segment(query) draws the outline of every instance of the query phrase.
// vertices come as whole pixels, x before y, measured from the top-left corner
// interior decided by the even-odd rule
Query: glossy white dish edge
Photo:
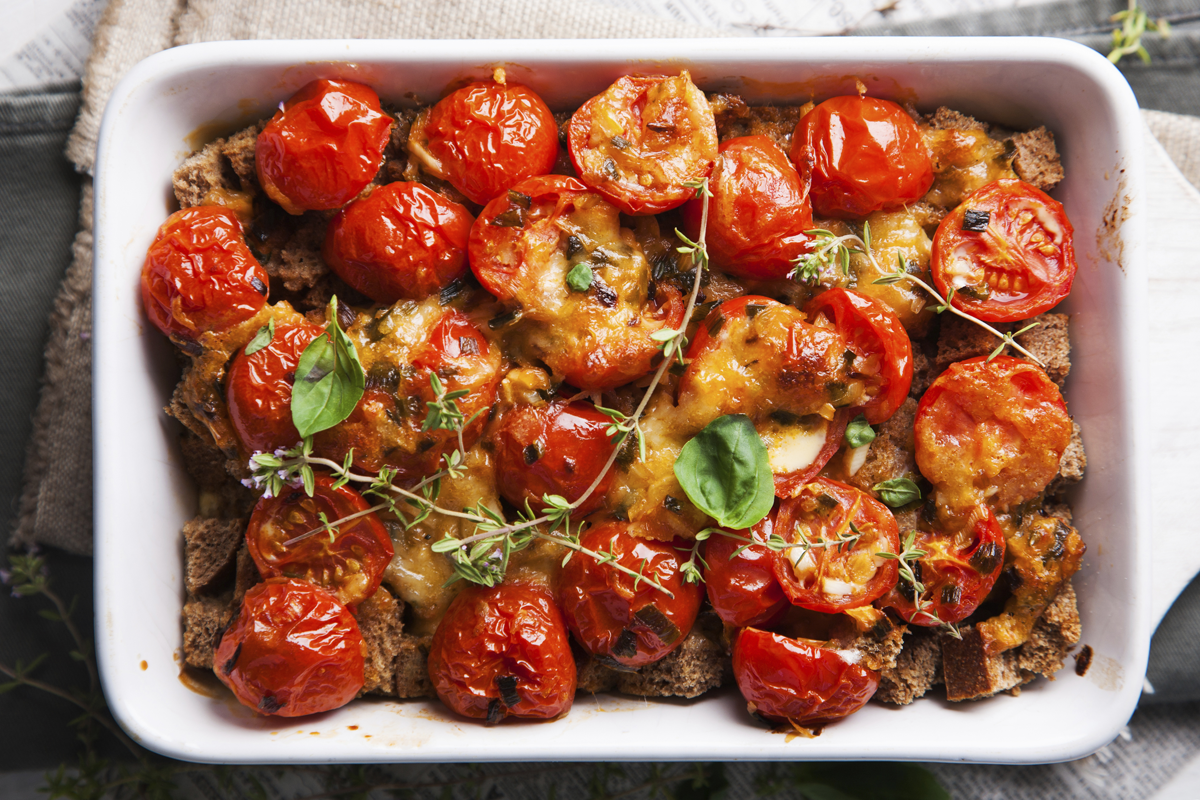
[[[215,43],[168,50],[137,65],[114,92],[103,121],[96,171],[95,377],[94,381],[97,647],[106,693],[117,720],[146,747],[180,759],[243,763],[573,759],[907,759],[1031,763],[1077,758],[1110,741],[1133,710],[1141,688],[1149,639],[1149,510],[1142,420],[1146,280],[1140,264],[1144,202],[1140,121],[1128,86],[1101,56],[1079,45],[1048,39],[717,40],[713,41],[289,42]],[[171,208],[170,172],[187,152],[186,136],[208,122],[257,119],[310,78],[334,74],[366,80],[394,100],[416,85],[427,102],[459,75],[485,76],[496,63],[546,96],[551,105],[586,99],[627,69],[689,69],[706,89],[723,84],[764,101],[818,75],[861,77],[877,95],[911,87],[922,107],[944,104],[1010,125],[1045,124],[1057,133],[1069,177],[1055,193],[1071,210],[1082,268],[1068,309],[1074,313],[1076,356],[1068,394],[1073,414],[1083,423],[1091,468],[1076,498],[1077,523],[1090,547],[1078,579],[1086,642],[1098,653],[1088,678],[1077,678],[1068,665],[1055,682],[1037,681],[1015,697],[957,705],[930,698],[901,709],[872,705],[809,741],[770,734],[750,720],[734,690],[703,701],[651,701],[613,696],[580,699],[569,716],[552,724],[508,723],[498,730],[455,719],[437,703],[362,701],[328,714],[294,720],[268,719],[188,690],[179,679],[181,568],[179,527],[193,514],[194,497],[160,407],[169,399],[174,368],[169,344],[141,319],[136,284],[146,246]],[[1114,207],[1125,220],[1110,236],[1095,233]],[[712,79],[724,75],[753,76],[757,84]]]

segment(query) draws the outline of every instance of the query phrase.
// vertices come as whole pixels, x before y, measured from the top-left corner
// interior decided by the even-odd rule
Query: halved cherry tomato
[[[434,175],[448,181],[474,203],[483,205],[526,178],[549,173],[554,166],[558,152],[558,131],[551,112],[539,96],[527,87],[517,84],[473,83],[450,94],[414,122],[408,147]]]
[[[153,243],[148,250],[141,277],[142,302],[148,317],[164,334],[191,341],[208,331],[222,332],[254,316],[266,305],[269,277],[245,244],[241,223],[231,211],[217,206],[198,206],[176,212],[160,227]]]
[[[805,312],[814,323],[821,318],[828,320],[843,336],[854,359],[848,365],[849,377],[862,385],[862,395],[852,406],[860,409],[870,424],[879,424],[891,417],[905,401],[911,388],[913,359],[911,340],[899,319],[890,308],[862,293],[841,288],[832,288],[816,296],[805,308]]]
[[[1036,497],[1058,473],[1061,457],[1071,439],[1072,424],[1059,390],[1040,367],[1027,361],[1002,355],[990,361],[982,357],[955,363],[939,376],[921,398],[914,423],[915,459],[922,474],[934,484],[942,517],[964,519],[985,501],[1002,511]]]
[[[896,560],[877,556],[881,552],[898,553],[900,544],[896,520],[886,506],[858,489],[826,478],[817,478],[800,489],[796,496],[780,503],[774,531],[790,544],[809,543],[810,548],[793,547],[775,554],[775,575],[793,604],[818,612],[835,613],[868,605],[895,585],[898,573]]]
[[[774,554],[762,544],[745,545],[742,541],[715,533],[705,542],[703,554],[706,566],[704,573],[706,592],[713,609],[726,624],[734,627],[767,626],[776,620],[790,605],[774,573]],[[775,510],[749,530],[737,531],[740,535],[764,544],[773,531]]]
[[[807,186],[785,155],[771,139],[765,136],[745,136],[722,141],[709,184],[711,192],[706,239],[711,262],[728,274],[766,280],[785,278],[794,266],[793,261],[805,252],[812,237],[805,232],[814,227]],[[693,240],[698,240],[703,210],[703,199],[692,199],[682,209],[685,230]]]
[[[377,302],[391,304],[403,299],[421,299],[440,290],[463,274],[467,266],[466,245],[474,218],[466,208],[450,201],[419,183],[395,182],[376,188],[368,195],[349,204],[329,222],[322,254],[334,272],[356,290]]]
[[[934,237],[931,261],[933,280],[944,295],[955,289],[952,304],[978,318],[989,321],[1009,322],[1029,318],[1052,308],[1069,294],[1077,268],[1073,247],[1073,229],[1061,204],[1035,187],[1013,178],[990,183],[969,194],[962,203],[942,220]]]
[[[276,326],[271,343],[250,355],[240,350],[231,363],[226,383],[226,398],[231,422],[243,447],[249,452],[260,451],[270,452],[278,448],[290,447],[301,440],[293,421],[290,406],[296,369],[303,350],[325,329],[309,323],[296,325],[284,324]]]
[[[370,507],[358,492],[348,486],[333,488],[334,480],[324,474],[315,478],[314,494],[310,498],[303,489],[287,491],[277,497],[262,497],[254,508],[246,535],[249,552],[262,576],[297,578],[321,586],[331,592],[346,606],[354,608],[378,589],[384,572],[394,555],[393,544],[385,528],[373,512],[334,526],[332,531],[321,530],[326,520],[331,523],[367,511]],[[286,542],[314,530],[320,531],[290,546]]]
[[[714,115],[703,93],[693,84],[686,70],[678,76],[624,76],[578,109],[569,122],[567,132],[571,159],[582,181],[628,214],[655,214],[680,206],[696,192],[683,184],[708,177],[719,148]]]
[[[824,101],[800,119],[793,135],[791,157],[802,177],[811,179],[811,199],[814,211],[820,215],[844,218],[864,217],[874,211],[894,208],[919,200],[929,189],[934,178],[928,150],[914,121],[901,107],[890,101],[872,97],[840,96]]]
[[[543,495],[558,495],[573,503],[580,498],[599,476],[612,451],[614,441],[606,432],[612,420],[583,400],[571,403],[557,399],[539,406],[524,404],[516,406],[504,413],[493,437],[497,488],[503,497],[519,509],[528,506],[536,511],[544,506]],[[613,480],[614,472],[610,469],[585,503],[578,508],[576,513],[583,516],[599,508]]]
[[[563,619],[550,591],[535,585],[503,584],[493,587],[471,586],[461,592],[452,602],[433,636],[428,663],[429,677],[439,698],[456,713],[495,724],[507,716],[547,719],[566,713],[573,703],[576,686],[576,669]]]
[[[860,709],[875,693],[881,675],[860,665],[858,652],[827,649],[822,642],[806,639],[794,639],[753,628],[746,628],[738,636],[733,648],[733,667],[735,679],[748,704],[749,711],[768,720],[805,726],[820,725],[846,716]]]
[[[580,542],[586,548],[615,555],[616,563],[659,581],[674,597],[669,596],[645,582],[586,556],[575,554],[560,574],[558,598],[568,625],[582,646],[607,666],[628,670],[659,660],[680,645],[689,633],[698,613],[704,590],[698,584],[686,583],[680,570],[683,558],[671,543],[635,537],[626,532],[627,523],[614,522],[595,527],[584,534]]]
[[[393,119],[381,110],[378,96],[370,87],[349,81],[320,79],[307,84],[288,100],[257,137],[255,156],[259,180],[269,197],[291,214],[339,208],[357,196],[375,177],[382,163],[383,151],[389,140]]]
[[[222,635],[214,655],[214,672],[243,705],[267,715],[293,717],[328,711],[343,706],[357,695],[364,683],[363,641],[357,622],[345,606],[326,590],[305,581],[274,577],[247,590],[238,615]]]
[[[975,511],[962,531],[942,530],[924,520],[914,540],[914,547],[926,552],[912,566],[915,577],[924,587],[918,609],[916,592],[908,581],[900,581],[876,605],[892,608],[909,623],[925,626],[957,623],[972,614],[992,589],[1003,565],[1005,549],[1005,537],[991,509],[982,503]]]

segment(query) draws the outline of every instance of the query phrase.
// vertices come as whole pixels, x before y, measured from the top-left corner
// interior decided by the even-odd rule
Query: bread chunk
[[[184,525],[183,532],[185,547],[185,584],[188,592],[194,595],[211,594],[226,588],[234,572],[236,554],[245,534],[247,519],[218,520],[197,517]]]
[[[681,645],[659,661],[641,667],[637,672],[617,673],[617,690],[623,693],[648,697],[674,697],[693,698],[732,681],[732,665],[720,640],[721,624],[715,614],[707,614],[701,616]]]
[[[185,665],[212,670],[215,650],[220,637],[231,618],[230,600],[228,596],[221,597],[190,597],[183,607],[183,653]]]
[[[183,465],[189,475],[202,490],[220,490],[229,480],[225,468],[226,456],[215,445],[206,430],[204,436],[198,435],[190,429],[185,429],[179,439]]]
[[[895,666],[882,671],[878,689],[873,699],[897,705],[906,705],[923,696],[935,685],[943,682],[941,663],[941,646],[938,640],[938,633],[929,629],[910,627],[910,636],[896,660]]]
[[[404,603],[393,596],[386,588],[380,587],[373,595],[362,602],[355,613],[366,651],[364,661],[364,684],[360,694],[376,694],[391,695],[395,693],[397,682],[396,669],[402,645]]]
[[[1059,473],[1051,482],[1045,492],[1049,496],[1057,495],[1082,479],[1086,470],[1087,460],[1083,445],[1080,425],[1072,420],[1073,429],[1071,438],[1061,459]]]
[[[914,456],[914,441],[913,428],[918,402],[909,396],[892,417],[877,427],[875,440],[871,443],[865,462],[855,473],[847,478],[848,483],[876,497],[871,488],[879,482],[918,474]]]
[[[255,151],[257,136],[266,123],[263,121],[242,130],[227,138],[216,139],[185,160],[173,175],[173,189],[181,208],[213,204],[230,205],[232,200],[239,199],[249,202],[260,190],[256,174]]]
[[[1001,342],[994,335],[975,324],[955,315],[945,314],[942,319],[938,338],[935,360],[936,377],[946,370],[952,363],[991,354]]]
[[[938,130],[970,130],[987,131],[987,125],[969,116],[943,106],[938,108],[931,114],[924,117],[919,121],[929,127]]]
[[[731,138],[753,135],[765,136],[772,139],[785,155],[790,151],[792,135],[800,118],[802,106],[749,106],[739,97],[714,93],[709,98],[713,108],[719,140],[723,142]]]
[[[421,637],[401,633],[396,642],[396,656],[394,661],[395,687],[395,696],[406,699],[410,698],[431,697],[435,694],[429,679],[427,663],[432,636]]]
[[[1042,126],[1027,132],[1013,134],[1012,139],[1017,152],[1013,160],[1013,168],[1022,180],[1044,191],[1050,191],[1063,180],[1064,174],[1052,131]]]
[[[581,651],[576,651],[577,693],[581,692],[593,694],[612,691],[616,689],[620,673],[602,664],[588,654]]]
[[[1061,389],[1071,368],[1069,332],[1069,315],[1057,313],[1045,313],[1015,325],[1018,330],[1036,322],[1036,327],[1016,337],[1017,343],[1024,347],[1041,361],[1047,374]]]

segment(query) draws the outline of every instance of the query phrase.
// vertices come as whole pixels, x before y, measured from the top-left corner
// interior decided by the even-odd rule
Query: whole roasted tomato
[[[991,509],[984,505],[979,505],[962,530],[941,530],[926,522],[913,539],[913,547],[926,553],[911,564],[916,580],[924,587],[919,596],[909,581],[899,581],[892,590],[878,601],[877,605],[892,608],[909,623],[925,626],[957,623],[972,614],[992,589],[1003,565],[1005,550],[1005,537]]]
[[[874,211],[890,209],[919,200],[929,189],[934,178],[928,150],[914,121],[901,107],[890,101],[870,97],[840,96],[824,101],[800,119],[794,132],[790,157],[802,177],[811,179],[811,200],[814,211],[819,215],[846,218],[866,216]]]
[[[394,554],[392,542],[385,528],[374,513],[368,513],[324,531],[325,520],[331,523],[368,511],[369,506],[359,493],[348,486],[334,487],[333,478],[318,474],[311,498],[303,489],[285,491],[281,496],[260,499],[254,509],[246,535],[249,552],[262,576],[298,578],[323,587],[334,594],[343,605],[354,608],[378,589],[383,574]],[[287,542],[313,531],[317,532],[291,544]]]
[[[766,626],[777,620],[790,604],[775,576],[774,568],[775,556],[764,544],[773,532],[775,512],[773,511],[750,530],[736,533],[760,543],[747,546],[742,541],[714,533],[704,544],[703,556],[705,561],[704,578],[707,595],[714,610],[725,624],[736,627]]]
[[[254,316],[265,306],[269,277],[245,244],[241,224],[233,213],[219,206],[198,206],[176,212],[162,225],[147,253],[141,276],[142,302],[148,317],[164,334],[191,341],[208,331],[219,333]]]
[[[395,182],[376,188],[368,195],[349,204],[330,221],[323,248],[324,258],[337,275],[356,290],[379,303],[392,304],[402,299],[421,299],[439,291],[464,273],[467,265],[466,248],[473,218],[466,208],[450,201],[419,183]]]
[[[433,174],[448,181],[474,203],[483,205],[526,178],[549,173],[555,164],[558,152],[558,132],[551,111],[536,93],[520,84],[473,83],[450,94],[414,122],[408,147]]]
[[[339,208],[353,199],[374,179],[382,163],[383,151],[389,140],[393,119],[381,110],[378,96],[370,87],[349,81],[320,79],[307,84],[288,100],[257,137],[255,155],[258,178],[269,197],[291,214]]]
[[[1027,319],[1050,309],[1069,294],[1077,268],[1073,247],[1073,230],[1062,205],[1035,187],[1013,178],[990,183],[969,194],[962,203],[942,220],[934,237],[931,261],[933,280],[944,295],[954,290],[951,302],[958,308],[982,320],[1006,322]]]
[[[738,635],[733,648],[733,667],[735,679],[751,713],[774,722],[784,722],[804,726],[821,725],[846,716],[860,709],[875,693],[881,675],[860,665],[857,651],[828,650],[822,642],[806,639],[794,639],[753,628],[747,628]]]
[[[961,521],[974,514],[977,506],[986,502],[1002,511],[1036,497],[1058,473],[1061,457],[1070,441],[1073,427],[1060,391],[1039,366],[1020,359],[1004,356],[989,360],[982,357],[954,363],[936,379],[920,400],[914,424],[915,459],[922,474],[933,483],[943,520],[955,517]]]
[[[270,343],[250,355],[241,349],[232,361],[226,380],[226,397],[230,418],[238,438],[246,450],[270,452],[278,448],[291,447],[301,439],[292,419],[291,400],[296,368],[303,350],[324,331],[322,327],[305,322],[300,324],[282,324],[275,327]]]
[[[695,194],[695,189],[684,184],[708,177],[719,148],[714,116],[704,94],[693,84],[686,70],[678,76],[624,76],[578,109],[568,123],[567,134],[571,159],[582,181],[628,214],[655,214],[679,206]]]
[[[357,623],[346,607],[327,591],[308,582],[287,578],[272,578],[246,591],[239,614],[223,634],[214,654],[214,672],[242,704],[263,714],[291,717],[328,711],[343,706],[357,695],[364,683],[364,643]]]
[[[870,424],[879,424],[891,417],[905,401],[911,388],[913,359],[911,341],[899,319],[890,308],[862,293],[841,288],[832,288],[816,296],[805,308],[805,313],[814,323],[823,318],[842,334],[854,359],[848,366],[849,377],[861,386],[861,395],[852,407],[861,410]]]
[[[456,713],[495,724],[507,716],[547,719],[566,713],[573,703],[576,686],[576,670],[566,629],[551,592],[539,586],[511,583],[492,587],[472,586],[462,591],[452,602],[433,636],[428,659],[428,675],[439,698]]]
[[[706,238],[708,251],[712,263],[727,273],[743,277],[768,280],[786,278],[794,266],[793,261],[804,252],[811,237],[807,232],[814,227],[807,186],[785,155],[772,140],[764,136],[747,136],[727,140],[721,144],[709,184],[712,195],[709,204]],[[694,240],[699,239],[703,210],[703,199],[689,200],[682,208],[685,232]]]
[[[826,478],[817,478],[805,485],[793,498],[782,501],[776,518],[775,533],[792,545],[805,544],[809,547],[793,547],[775,554],[775,575],[793,604],[818,612],[835,613],[868,605],[895,585],[898,573],[897,561],[877,556],[880,552],[897,553],[900,542],[896,520],[886,506],[858,489]]]
[[[518,405],[505,412],[493,437],[497,487],[503,497],[518,508],[530,507],[535,510],[543,508],[543,495],[558,495],[570,502],[578,501],[599,477],[611,454],[614,442],[606,431],[612,421],[588,402],[555,400],[542,405]],[[610,469],[576,513],[582,517],[599,508],[615,474]]]
[[[698,613],[703,590],[698,584],[686,583],[680,569],[683,559],[676,547],[666,542],[638,538],[627,533],[625,523],[614,522],[595,527],[584,534],[580,544],[594,551],[614,554],[618,564],[660,582],[674,597],[669,596],[648,583],[583,555],[575,555],[561,572],[558,592],[559,602],[571,631],[586,650],[607,666],[628,671],[660,659],[679,646],[689,633]]]

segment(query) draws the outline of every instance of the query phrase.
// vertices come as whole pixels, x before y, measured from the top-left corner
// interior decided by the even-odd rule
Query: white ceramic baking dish
[[[137,65],[114,92],[104,118],[96,167],[94,392],[97,647],[105,691],[117,719],[143,746],[183,760],[253,763],[573,759],[905,759],[1046,763],[1081,756],[1110,741],[1131,715],[1142,686],[1149,640],[1149,516],[1144,422],[1145,274],[1141,260],[1145,205],[1141,125],[1134,98],[1118,72],[1095,52],[1067,41],[1044,39],[857,39],[681,41],[333,41],[212,43],[167,50]],[[650,701],[613,695],[580,698],[567,718],[551,723],[506,723],[497,730],[455,718],[436,702],[359,701],[337,711],[302,719],[267,719],[189,688],[180,677],[181,525],[195,513],[195,494],[181,465],[173,427],[162,412],[177,372],[170,345],[141,315],[137,287],[145,249],[173,206],[170,173],[204,136],[270,115],[278,103],[312,78],[338,76],[365,81],[391,102],[432,102],[459,80],[488,77],[496,64],[540,93],[554,109],[573,108],[624,73],[689,70],[701,88],[735,91],[752,103],[798,102],[851,92],[856,77],[875,95],[913,101],[924,111],[944,105],[1015,128],[1045,125],[1056,133],[1068,177],[1054,193],[1074,221],[1080,269],[1067,309],[1073,317],[1074,365],[1068,384],[1069,408],[1084,427],[1089,473],[1074,495],[1076,522],[1089,546],[1084,567],[1077,578],[1085,641],[1097,654],[1086,678],[1065,669],[1054,682],[1039,680],[1021,693],[964,705],[929,698],[900,709],[873,704],[812,740],[773,735],[753,722],[732,689],[692,702]]]

